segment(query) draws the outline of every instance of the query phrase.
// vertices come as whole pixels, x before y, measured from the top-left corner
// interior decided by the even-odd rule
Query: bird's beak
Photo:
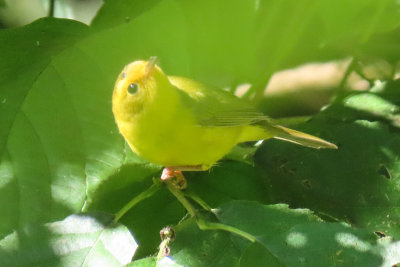
[[[150,57],[150,59],[147,64],[146,67],[145,72],[145,76],[146,78],[150,75],[154,68],[156,64],[157,58],[155,55],[154,57]]]

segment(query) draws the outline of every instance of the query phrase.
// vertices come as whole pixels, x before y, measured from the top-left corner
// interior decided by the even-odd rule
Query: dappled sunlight
[[[0,178],[1,176],[0,183],[0,190],[5,187],[13,181],[14,176],[13,169],[11,161],[3,159],[0,162]]]
[[[382,267],[391,266],[398,266],[399,262],[400,264],[400,259],[397,257],[396,256],[400,250],[400,241],[398,241],[388,245],[389,246],[384,246],[384,243],[389,241],[390,240],[385,240],[385,242],[382,242],[382,253],[384,260],[384,261],[381,265]]]
[[[369,93],[359,93],[361,94],[351,96],[344,101],[344,106],[360,111],[369,112],[376,116],[385,116],[398,110],[398,106],[383,98],[377,95]]]
[[[138,246],[137,242],[124,226],[113,223],[111,215],[91,213],[92,214],[74,214],[69,216],[62,221],[55,222],[47,225],[48,230],[51,234],[49,241],[51,248],[56,255],[62,256],[68,256],[72,252],[81,250],[91,249],[96,250],[96,248],[101,242],[101,247],[111,254],[123,264],[129,263]],[[97,257],[96,257],[91,262],[93,265]],[[89,250],[88,255],[92,252]],[[79,236],[81,238],[73,238]],[[105,260],[100,258],[101,261]]]
[[[62,221],[52,223],[49,227],[52,233],[57,234],[70,234],[93,233],[97,231],[102,228],[104,224],[100,222],[94,217],[82,215],[70,215]]]
[[[16,251],[20,249],[21,245],[21,241],[19,235],[19,233],[15,231],[14,231],[8,235],[3,239],[2,238],[2,242],[8,244],[12,244],[11,246],[5,247],[0,245],[0,248],[5,250],[3,251],[7,253],[8,253],[12,251]],[[0,250],[0,254],[2,251],[3,250]]]
[[[346,248],[353,248],[358,251],[362,252],[366,252],[370,250],[372,246],[368,243],[360,239],[356,236],[350,233],[336,233],[335,236],[335,240],[341,245]]]
[[[286,238],[286,241],[288,245],[293,247],[298,248],[304,247],[307,243],[307,236],[302,233],[298,232],[292,232],[288,234]]]
[[[177,266],[177,263],[171,258],[173,257],[165,257],[163,258],[157,263],[161,266]]]
[[[86,185],[86,182],[83,178],[85,177],[84,170],[83,166],[79,164],[71,162],[65,161],[56,166],[53,166],[55,169],[49,185],[51,188],[51,193],[52,197],[56,202],[60,203],[64,206],[71,210],[75,210],[83,205],[86,195],[85,189]],[[72,191],[75,197],[71,198]]]
[[[128,264],[131,260],[138,246],[138,244],[126,226],[113,222],[113,215],[102,213],[92,213],[90,214],[72,214],[63,220],[50,223],[36,225],[28,225],[8,235],[0,241],[0,250],[1,266],[50,266],[71,265],[72,261],[85,262],[84,266],[116,266],[109,263],[118,262],[122,265]]]

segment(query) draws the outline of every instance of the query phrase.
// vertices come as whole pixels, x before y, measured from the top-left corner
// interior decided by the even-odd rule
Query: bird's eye
[[[135,94],[137,93],[139,88],[137,84],[133,83],[129,84],[129,85],[127,89],[129,94]]]

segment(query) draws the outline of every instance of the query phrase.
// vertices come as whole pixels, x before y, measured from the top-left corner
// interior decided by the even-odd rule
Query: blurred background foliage
[[[18,27],[29,23],[39,18],[48,16],[50,12],[51,1],[47,0],[0,0],[0,24],[2,28]],[[52,2],[54,2],[53,13],[54,17],[71,19],[83,22],[89,24],[95,15],[97,11],[101,6],[103,2],[102,0],[57,0]]]
[[[96,258],[112,266],[155,265],[154,258],[143,259],[156,254],[160,241],[159,230],[168,225],[176,226],[177,238],[171,245],[171,255],[176,264],[196,266],[246,266],[258,264],[262,266],[392,266],[400,261],[400,212],[398,205],[400,186],[400,142],[399,133],[400,91],[398,62],[400,54],[400,3],[394,0],[315,1],[265,0],[162,0],[54,1],[53,13],[49,11],[52,1],[2,0],[0,5],[0,126],[0,261],[12,265],[51,266],[76,263],[96,266]],[[292,127],[324,138],[338,145],[338,151],[317,151],[269,139],[256,148],[251,144],[242,144],[209,172],[187,173],[189,189],[215,208],[215,215],[209,218],[231,225],[256,236],[258,242],[254,244],[225,232],[198,230],[191,219],[185,221],[185,210],[164,188],[129,211],[118,224],[112,223],[112,215],[128,201],[151,185],[153,177],[159,177],[161,167],[147,162],[132,153],[118,132],[111,113],[111,95],[114,81],[124,65],[136,59],[145,59],[155,55],[166,74],[187,76],[223,88],[251,101],[271,117],[297,116],[280,122]],[[129,250],[121,255],[120,239]],[[129,263],[132,255],[137,262]],[[47,18],[50,12],[57,18]]]

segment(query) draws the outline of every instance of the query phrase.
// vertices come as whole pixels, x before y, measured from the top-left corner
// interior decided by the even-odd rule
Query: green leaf
[[[174,225],[180,221],[185,215],[185,210],[175,198],[171,194],[168,190],[165,189],[158,192],[150,198],[141,202],[132,208],[125,216],[121,218],[120,222],[129,227],[140,245],[135,255],[135,259],[139,259],[147,256],[156,254],[158,246],[161,242],[160,237],[160,230],[166,226],[170,225]],[[121,208],[122,204],[126,204],[135,195],[134,191],[137,190],[134,183],[123,192],[117,192],[104,199],[103,202],[114,202],[107,205],[100,206],[99,208],[106,209],[110,206],[115,206],[120,205],[119,208]],[[121,203],[119,199],[126,199],[126,203]]]
[[[400,110],[400,94],[398,88],[400,88],[400,80],[388,82],[377,82],[368,92],[352,92],[340,99],[333,105],[328,106],[318,118],[325,119],[327,118],[332,120],[350,122],[357,120],[380,121],[389,125],[400,128],[399,118],[400,118],[398,114]]]
[[[158,263],[155,257],[147,257],[149,258],[145,258],[138,260],[134,261],[126,266],[127,267],[167,267],[165,266],[172,267],[182,267],[183,265],[178,264],[171,259],[170,257],[165,257],[160,260],[159,259]]]
[[[393,64],[400,59],[400,53],[396,48],[400,41],[399,34],[400,28],[398,27],[392,31],[388,32],[381,33],[373,35],[368,42],[364,43],[360,49],[361,51],[360,55],[362,60],[365,57],[374,59],[375,56],[379,59],[383,59]]]
[[[276,141],[266,141],[256,156],[258,165],[262,166],[265,179],[272,184],[272,196],[275,201],[286,202],[295,207],[306,207],[337,220],[343,220],[360,227],[365,227],[373,231],[380,231],[397,239],[400,235],[400,210],[398,206],[399,197],[400,161],[398,154],[400,150],[400,137],[398,133],[398,109],[399,98],[394,97],[398,88],[387,88],[379,93],[355,93],[330,106],[308,123],[302,125],[299,129],[308,133],[315,134],[335,143],[340,147],[337,151],[317,151],[280,143]]]
[[[308,210],[302,209],[293,210],[282,204],[272,205],[262,205],[256,202],[234,201],[225,204],[219,208],[216,214],[221,222],[238,228],[256,236],[258,241],[264,246],[281,262],[288,266],[334,266],[338,265],[357,266],[379,266],[387,255],[385,247],[376,244],[376,236],[367,230],[351,228],[347,225],[336,223],[326,223],[322,221]],[[400,257],[399,251],[387,256],[386,260],[399,261]]]
[[[303,209],[289,209],[287,205],[280,204],[272,205],[263,205],[256,202],[244,201],[231,201],[219,207],[216,211],[216,215],[220,222],[251,234],[257,237],[257,243],[251,243],[235,235],[220,231],[200,231],[195,225],[192,218],[176,226],[176,240],[170,244],[172,258],[176,263],[189,266],[233,266],[226,257],[235,258],[239,257],[241,266],[252,263],[256,264],[265,263],[261,266],[311,266],[391,266],[387,263],[395,263],[400,261],[400,254],[398,250],[398,242],[392,242],[388,240],[377,240],[377,236],[364,229],[353,228],[345,224],[324,222],[309,210]]]
[[[147,257],[149,258],[145,258],[131,262],[130,264],[126,265],[126,267],[152,267],[156,266],[156,258],[154,257]]]
[[[105,1],[101,8],[97,13],[91,24],[92,27],[97,30],[116,26],[120,24],[124,24],[129,22],[144,13],[148,11],[156,5],[161,0],[149,0],[145,1],[137,0],[115,0],[111,1]]]
[[[270,202],[269,191],[259,174],[259,169],[244,163],[229,161],[222,161],[215,166],[208,172],[187,173],[186,177],[188,181],[189,191],[196,194],[208,203],[212,207],[218,206],[228,201],[239,199],[252,200],[262,202],[260,203]]]
[[[284,264],[280,262],[277,258],[268,251],[265,246],[257,242],[256,242],[252,244],[245,250],[244,250],[239,262],[239,266],[242,267],[252,266],[257,267],[257,266],[264,267],[262,266],[277,267],[281,267],[285,266]]]
[[[123,266],[130,262],[138,245],[128,229],[124,226],[113,222],[113,216],[102,214],[77,214],[69,216],[63,220],[38,226],[27,226],[7,236],[0,241],[0,262],[5,266],[54,266],[58,265],[69,266]]]
[[[0,63],[0,84],[2,89],[1,102],[0,147],[1,151],[3,151],[12,124],[24,99],[42,71],[48,65],[52,58],[84,36],[88,34],[88,27],[81,23],[73,21],[47,18],[43,18],[28,25],[20,28],[4,30],[0,31],[0,40],[1,46],[0,55],[2,59]]]
[[[16,226],[31,222],[45,222],[51,219],[63,217],[70,213],[70,209],[82,204],[84,192],[75,191],[77,195],[73,198],[63,197],[57,194],[64,187],[70,189],[79,185],[80,181],[72,179],[63,182],[57,181],[52,189],[49,182],[56,173],[61,177],[59,170],[63,168],[68,173],[76,173],[76,169],[66,170],[68,163],[61,158],[62,162],[55,167],[48,159],[51,153],[44,148],[37,126],[33,124],[32,115],[28,110],[31,89],[37,85],[38,78],[54,57],[88,33],[88,28],[83,24],[67,20],[42,19],[24,27],[0,32],[0,86],[1,90],[0,97],[0,172],[2,176],[0,182],[0,203],[9,203],[5,205],[0,205],[0,216],[4,219],[0,220],[0,237]],[[50,95],[55,92],[53,89],[41,96],[37,95],[39,105],[45,104],[43,108],[36,109],[33,113],[38,115],[38,112],[51,113],[61,123],[56,110],[50,110],[57,103],[49,103],[46,95]],[[72,153],[71,147],[59,135],[60,143],[65,143],[64,148],[73,157],[81,152]],[[66,123],[57,130],[66,130],[64,136],[73,131]],[[40,121],[46,131],[54,121]],[[57,202],[52,202],[52,194],[56,194]],[[54,88],[58,84],[51,84],[49,88]],[[47,147],[54,151],[56,147]],[[48,145],[55,143],[49,140]],[[66,104],[62,100],[60,104]],[[54,135],[53,140],[58,137]]]
[[[356,43],[367,41],[375,32],[383,32],[394,29],[399,24],[393,20],[398,14],[397,5],[395,1],[382,1],[378,2],[374,1],[352,1],[340,0],[335,2],[329,1],[321,1],[320,11],[321,18],[326,28],[326,32],[330,34],[327,37],[337,45],[343,37],[346,41],[351,40]],[[334,16],[340,13],[341,15],[340,19]],[[365,16],[366,12],[372,15],[370,16]]]
[[[202,231],[198,229],[193,219],[189,219],[176,227],[176,240],[170,244],[172,260],[177,263],[186,266],[234,266],[239,261],[240,253],[240,249],[231,239],[230,234],[222,231]]]
[[[114,43],[118,43],[118,48],[124,50],[124,45],[130,45],[126,51],[126,58],[137,58],[139,53],[143,59],[156,55],[168,74],[183,75],[223,87],[227,87],[247,82],[254,83],[259,86],[264,86],[269,76],[276,70],[314,60],[324,60],[347,56],[355,51],[361,43],[368,41],[373,34],[389,31],[399,25],[397,9],[398,4],[393,0],[377,2],[373,1],[342,1],[338,6],[329,0],[315,2],[307,0],[293,1],[272,0],[268,1],[247,0],[199,1],[168,0],[136,1],[119,0],[106,2],[93,22],[94,29],[103,29],[111,27],[117,31],[126,28],[123,40],[107,38]]]

